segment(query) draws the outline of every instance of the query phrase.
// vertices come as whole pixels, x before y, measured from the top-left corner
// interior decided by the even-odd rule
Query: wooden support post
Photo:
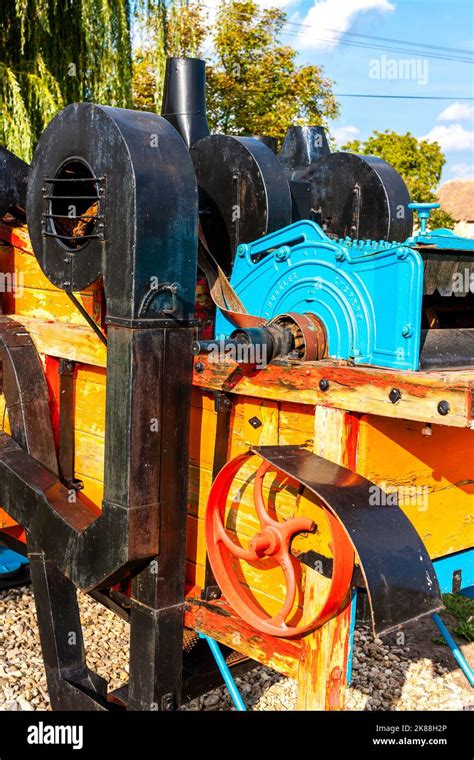
[[[343,710],[347,677],[347,665],[350,629],[350,599],[345,608],[335,617],[320,628],[304,637],[301,643],[301,655],[298,678],[297,710]],[[351,460],[354,449],[352,438],[355,432],[349,414],[342,410],[316,406],[315,415],[315,435],[314,452],[319,455],[338,464],[346,466],[353,464]],[[308,619],[314,618],[314,611],[326,594],[328,582],[312,569],[304,567],[304,605]]]

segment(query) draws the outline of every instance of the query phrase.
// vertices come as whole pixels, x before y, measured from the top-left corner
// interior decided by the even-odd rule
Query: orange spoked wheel
[[[256,473],[254,487],[254,503],[261,530],[251,538],[246,548],[238,544],[228,534],[225,527],[225,512],[230,489],[233,481],[239,470],[251,454],[246,453],[228,462],[220,472],[211,487],[206,514],[206,537],[208,556],[215,578],[228,602],[239,616],[259,631],[278,637],[295,637],[309,632],[322,625],[339,611],[348,598],[354,565],[354,553],[353,548],[341,524],[329,509],[325,509],[332,538],[333,569],[330,587],[325,601],[315,618],[303,625],[291,625],[286,622],[293,609],[297,591],[298,560],[290,554],[291,539],[298,533],[314,531],[315,525],[311,519],[303,517],[291,518],[280,522],[271,517],[266,508],[263,493],[263,483],[266,473],[270,470],[279,471],[268,462],[263,462]],[[235,560],[253,563],[263,560],[271,556],[282,568],[286,584],[286,595],[282,608],[274,617],[265,614],[252,596],[243,586],[236,571]]]

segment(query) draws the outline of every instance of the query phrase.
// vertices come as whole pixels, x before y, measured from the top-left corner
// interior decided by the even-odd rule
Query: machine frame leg
[[[344,710],[345,692],[348,681],[349,642],[351,634],[351,615],[352,605],[350,601],[336,616],[321,627],[303,638],[298,683],[297,710]],[[317,406],[315,410],[315,434],[314,453],[338,464],[350,467],[353,463],[349,460],[353,442],[349,440],[356,430],[355,426],[350,424],[349,414],[343,410]],[[321,588],[321,580],[315,571],[305,568],[305,585],[304,590],[305,604],[309,615],[325,592]]]
[[[76,589],[72,582],[63,575],[52,561],[47,559],[44,553],[29,542],[28,552],[40,638],[49,694],[53,710],[86,710],[101,711],[110,709],[111,705],[107,704],[107,681],[87,667]]]

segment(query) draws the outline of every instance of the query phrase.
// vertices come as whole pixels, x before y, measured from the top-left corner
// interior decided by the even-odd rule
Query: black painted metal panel
[[[398,506],[390,504],[390,499],[383,499],[383,493],[379,488],[380,502],[377,506],[373,503],[377,488],[374,484],[357,474],[299,447],[291,446],[263,446],[252,448],[254,452],[291,477],[302,483],[316,498],[321,500],[341,521],[358,555],[370,602],[374,629],[377,634],[382,634],[419,617],[432,614],[443,607],[437,578],[427,551],[414,527]]]

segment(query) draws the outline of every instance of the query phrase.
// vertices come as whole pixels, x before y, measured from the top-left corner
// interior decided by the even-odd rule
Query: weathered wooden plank
[[[199,598],[199,589],[192,589],[187,593],[186,602],[185,624],[214,638],[218,641],[289,677],[296,678],[298,674],[298,664],[300,653],[300,643],[296,641],[275,638],[258,632],[235,615],[225,602],[221,600],[210,605],[203,605]]]
[[[343,710],[346,684],[349,627],[350,627],[350,602],[345,608],[335,617],[313,632],[303,638],[301,644],[301,659],[298,674],[298,687],[297,710]],[[316,407],[315,416],[315,453],[337,463],[347,465],[348,452],[353,448],[348,444],[348,436],[354,434],[345,411],[321,407]],[[304,606],[303,623],[312,620],[328,589],[328,581],[312,569],[305,567]]]
[[[4,223],[0,222],[0,242],[5,245],[19,249],[32,256],[34,255],[32,249],[27,227],[26,225],[11,226]]]
[[[437,557],[463,550],[474,543],[474,430],[451,428],[434,425],[428,429],[423,423],[392,420],[385,418],[363,416],[360,422],[359,442],[357,460],[357,471],[386,491],[397,492],[399,504],[418,532],[432,557]]]
[[[24,325],[30,334],[40,354],[53,356],[100,367],[106,367],[106,348],[99,338],[89,326],[84,325],[63,323],[58,321],[46,321],[26,316],[14,314],[12,318]]]
[[[217,365],[206,361],[205,357],[198,357],[204,363],[204,372],[194,373],[194,384],[209,390],[219,390],[270,400],[322,406],[352,411],[459,427],[473,427],[472,397],[474,388],[474,371],[412,372],[400,372],[374,367],[355,367],[339,362],[325,361],[288,366],[271,365],[255,373],[247,374],[238,365],[228,362]],[[445,399],[450,405],[449,415],[443,416],[438,413],[438,403]],[[388,396],[394,386],[401,391],[401,400],[393,404]],[[328,391],[322,391],[318,384],[323,378],[329,381]]]

